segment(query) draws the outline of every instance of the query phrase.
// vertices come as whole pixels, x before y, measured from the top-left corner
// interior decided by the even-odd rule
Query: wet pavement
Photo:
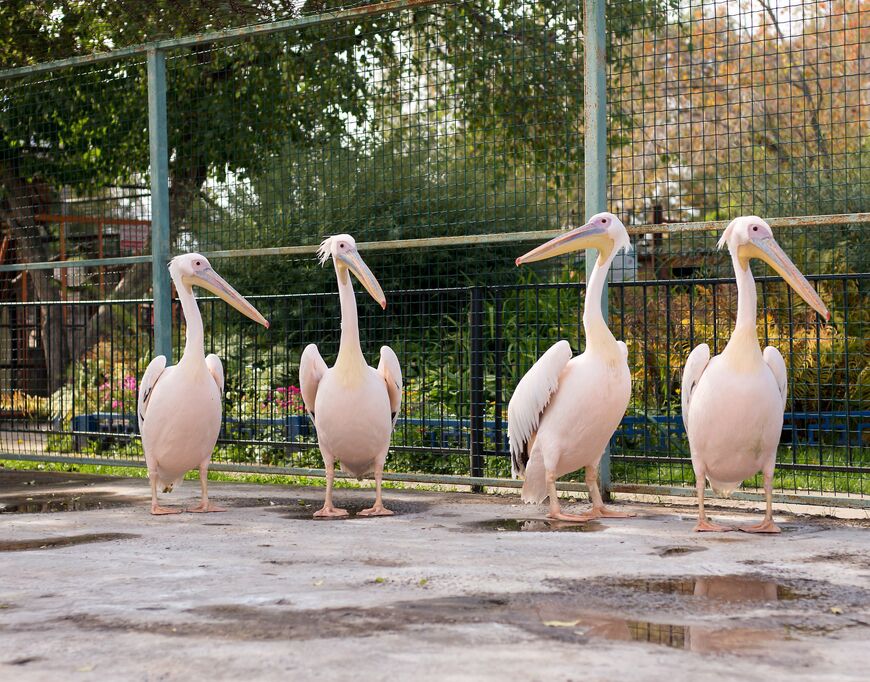
[[[230,510],[223,514],[152,517],[147,512],[147,483],[143,480],[0,471],[0,679],[284,680],[288,679],[549,680],[765,680],[863,680],[870,661],[870,522],[777,516],[786,532],[777,537],[692,534],[692,509],[633,505],[637,519],[601,519],[583,524],[547,521],[545,508],[519,505],[516,497],[386,490],[385,502],[397,515],[378,519],[355,517],[372,502],[372,490],[337,489],[336,502],[352,514],[347,520],[313,521],[312,516],[322,502],[322,489],[213,483],[212,499]],[[198,484],[189,482],[162,502],[186,508],[197,502]],[[713,509],[717,521],[736,525],[758,515]],[[584,511],[586,504],[565,505],[572,512]]]

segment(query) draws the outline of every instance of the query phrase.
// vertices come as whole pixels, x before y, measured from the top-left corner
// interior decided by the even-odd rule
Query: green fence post
[[[587,220],[594,214],[606,210],[607,170],[606,73],[605,0],[584,0],[584,56],[585,60],[584,95],[585,137],[584,143],[585,188],[585,216]],[[600,462],[600,484],[603,497],[609,500],[611,483],[610,468],[610,449],[608,444]],[[586,250],[586,275],[588,280],[598,255],[596,250]],[[602,294],[602,310],[606,321],[608,313],[608,289],[606,284]]]
[[[169,215],[168,155],[166,97],[166,79],[165,56],[161,51],[153,48],[148,50],[147,57],[149,141],[150,149],[152,282],[153,290],[154,355],[165,355],[168,364],[172,364],[171,309],[171,288],[168,267],[170,235]]]

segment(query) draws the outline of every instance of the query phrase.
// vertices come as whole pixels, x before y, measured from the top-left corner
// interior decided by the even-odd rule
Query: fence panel
[[[403,0],[391,3],[337,3],[321,16],[289,10],[284,23],[151,44],[166,55],[170,252],[200,251],[274,323],[267,333],[207,296],[200,301],[210,348],[224,359],[227,381],[224,422],[214,464],[242,470],[309,471],[322,463],[298,393],[298,360],[305,343],[316,342],[328,363],[336,355],[340,321],[334,272],[312,256],[322,236],[348,231],[388,294],[384,312],[362,292],[358,298],[363,352],[375,366],[380,345],[394,347],[404,368],[405,395],[388,465],[395,475],[509,477],[506,411],[515,384],[541,353],[561,337],[582,351],[583,255],[516,269],[515,257],[584,217],[584,27],[582,0],[437,2]],[[860,0],[765,2],[621,0],[607,4],[609,207],[628,224],[636,250],[615,260],[609,294],[610,328],[628,344],[634,395],[612,445],[612,479],[616,490],[689,491],[693,477],[679,410],[680,373],[688,351],[702,341],[721,351],[733,325],[736,299],[730,260],[715,244],[728,219],[750,212],[769,218],[784,249],[819,288],[834,317],[826,327],[782,283],[759,265],[759,338],[783,351],[791,376],[776,484],[781,495],[803,493],[868,506],[868,272],[870,85],[870,14]],[[135,384],[153,353],[150,185],[145,51],[125,45],[126,53],[94,57],[103,60],[0,76],[0,456],[143,465],[135,424]],[[176,357],[183,343],[184,321],[173,303],[173,341]],[[216,17],[214,27],[232,26],[228,17]]]

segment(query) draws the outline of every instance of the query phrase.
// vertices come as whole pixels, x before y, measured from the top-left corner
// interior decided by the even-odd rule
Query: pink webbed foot
[[[217,506],[209,502],[208,504],[204,505],[202,503],[194,507],[188,509],[185,511],[192,513],[201,513],[224,512],[228,509],[221,507]]]
[[[713,523],[705,519],[700,521],[700,519],[692,531],[699,532],[729,532],[734,530],[734,528]]]
[[[755,525],[745,526],[739,528],[740,531],[750,533],[775,534],[781,533],[781,529],[772,520],[765,520]]]
[[[313,514],[313,518],[318,519],[344,518],[348,516],[348,513],[346,509],[337,508],[332,506],[325,506]]]
[[[592,518],[630,518],[638,516],[634,513],[630,512],[620,512],[604,507],[593,508],[591,512]]]
[[[153,515],[163,515],[178,514],[184,510],[179,508],[174,508],[164,507],[157,505],[152,505],[150,513]]]
[[[386,508],[382,505],[374,505],[376,506],[362,510],[358,514],[358,516],[368,517],[389,516],[394,515],[394,512]]]

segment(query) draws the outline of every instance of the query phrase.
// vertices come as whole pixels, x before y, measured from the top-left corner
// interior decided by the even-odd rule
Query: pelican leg
[[[374,475],[376,484],[376,499],[373,507],[360,511],[357,515],[366,517],[377,516],[392,516],[394,512],[384,507],[382,500],[382,494],[381,490],[382,486],[383,463],[379,463],[376,468]]]
[[[151,515],[164,515],[181,513],[182,509],[163,507],[158,504],[157,495],[157,487],[158,477],[156,473],[149,473],[149,477],[151,490],[151,496],[152,500],[151,505]]]
[[[710,522],[707,518],[704,506],[704,497],[706,485],[706,479],[704,475],[696,473],[696,485],[699,509],[699,513],[698,522],[693,530],[697,532],[726,532],[734,529]]]
[[[209,502],[207,489],[208,459],[199,467],[200,482],[201,484],[201,503],[197,506],[186,510],[189,512],[198,513],[221,512],[225,512],[226,509],[212,504]]]
[[[547,470],[546,475],[549,503],[549,512],[546,518],[557,520],[581,522],[585,522],[595,518],[590,514],[577,515],[562,512],[555,483],[556,479],[555,472]]]
[[[593,466],[587,466],[585,472],[585,481],[588,489],[592,507],[590,514],[592,518],[626,518],[635,517],[636,513],[624,512],[619,512],[609,509],[604,505],[598,482],[598,465]]]
[[[340,518],[348,516],[348,512],[344,509],[334,507],[332,498],[333,494],[334,472],[334,458],[324,455],[324,461],[326,472],[326,479],[327,483],[324,504],[322,508],[314,513],[314,518]]]
[[[772,493],[773,471],[764,473],[764,484],[766,503],[766,510],[764,520],[758,524],[738,528],[742,531],[752,533],[757,533],[778,534],[782,530],[773,522],[772,511]]]

